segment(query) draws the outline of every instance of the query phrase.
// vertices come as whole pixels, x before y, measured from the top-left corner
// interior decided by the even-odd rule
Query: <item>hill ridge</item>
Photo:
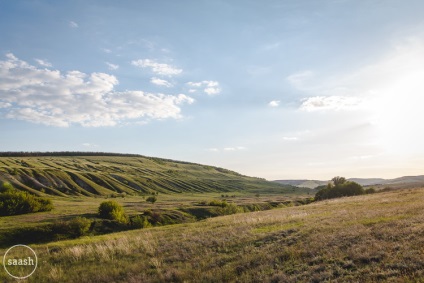
[[[415,176],[404,176],[391,179],[377,178],[349,178],[346,180],[356,182],[362,186],[379,185],[386,185],[401,183],[424,183],[424,175],[417,175]],[[288,179],[286,180],[276,180],[273,182],[300,187],[304,187],[313,189],[318,186],[325,185],[332,180],[325,181],[321,180],[296,179]]]
[[[264,192],[292,192],[295,187],[270,182],[260,178],[246,176],[230,170],[218,167],[168,159],[129,154],[130,155],[110,153],[106,156],[94,151],[91,156],[86,152],[71,152],[17,153],[21,156],[10,157],[11,152],[3,153],[3,157],[0,157],[0,182],[9,182],[18,189],[25,190],[38,195],[49,194],[63,196],[93,196],[125,194],[134,195],[144,195],[160,193],[178,193],[189,192],[194,193],[244,191],[259,193]]]

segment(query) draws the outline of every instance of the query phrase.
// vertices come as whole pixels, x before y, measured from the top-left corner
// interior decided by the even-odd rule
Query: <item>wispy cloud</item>
[[[314,75],[314,72],[310,70],[306,70],[304,71],[298,72],[290,75],[286,77],[286,80],[297,89],[304,90],[307,83]]]
[[[280,105],[280,101],[276,100],[274,100],[270,102],[269,101],[268,106],[273,107],[278,107]]]
[[[69,21],[69,27],[73,28],[77,28],[80,26],[74,21]]]
[[[106,126],[113,126],[130,120],[135,122],[147,119],[163,119],[170,118],[177,119],[182,118],[180,104],[190,104],[194,102],[192,98],[183,94],[170,95],[146,93],[140,90],[118,92],[113,89],[118,84],[118,80],[115,76],[104,73],[94,73],[88,74],[78,71],[63,73],[58,70],[43,69],[33,66],[9,53],[4,61],[0,61],[0,105],[3,106],[2,113],[4,118],[21,120],[53,126],[66,127],[75,124],[89,127]]]
[[[239,146],[235,147],[226,147],[225,146],[224,151],[235,151],[246,150],[247,148],[242,146]]]
[[[189,91],[192,92],[196,92],[196,88],[201,89],[202,89],[202,91],[208,95],[212,96],[220,94],[221,90],[221,89],[219,86],[219,82],[215,81],[211,81],[206,80],[199,82],[187,82],[186,84],[190,87],[191,87]]]
[[[119,67],[119,65],[113,64],[109,62],[105,62],[108,67],[109,70],[117,70]]]
[[[270,43],[263,46],[262,45],[262,50],[265,51],[269,51],[277,49],[282,46],[280,42],[273,42],[275,43]]]
[[[133,65],[142,68],[149,68],[153,71],[152,72],[158,75],[168,76],[172,76],[180,74],[183,70],[175,67],[171,65],[163,63],[159,63],[154,60],[148,59],[141,59],[139,60],[134,60],[130,63]]]
[[[91,148],[95,148],[99,146],[97,144],[89,143],[84,143],[82,144],[84,147]]]
[[[52,67],[52,64],[49,62],[45,60],[39,59],[34,59],[40,66],[47,67]]]
[[[209,148],[206,150],[213,152],[229,152],[242,151],[247,150],[247,148],[243,146],[230,146],[232,147],[216,148]]]
[[[307,111],[332,110],[345,110],[354,109],[358,108],[361,104],[361,99],[354,97],[330,96],[327,97],[323,96],[314,96],[316,97],[311,97],[304,99],[300,107],[301,110]]]
[[[154,84],[159,86],[172,87],[173,85],[169,82],[166,80],[155,77],[151,78],[150,82]]]
[[[424,88],[424,40],[422,36],[414,36],[393,41],[393,46],[375,62],[361,67],[351,72],[345,73],[338,73],[331,76],[322,76],[318,73],[313,73],[309,71],[293,75],[288,78],[301,94],[310,96],[300,100],[299,109],[307,112],[318,111],[323,112],[338,111],[339,120],[334,122],[339,124],[350,119],[351,114],[345,114],[345,110],[361,111],[357,118],[369,122],[373,135],[373,143],[378,145],[378,149],[393,154],[405,155],[418,151],[424,141],[424,135],[422,131],[417,131],[421,126],[421,122],[424,118],[422,107],[424,100],[422,92]],[[409,137],[404,140],[400,137]]]

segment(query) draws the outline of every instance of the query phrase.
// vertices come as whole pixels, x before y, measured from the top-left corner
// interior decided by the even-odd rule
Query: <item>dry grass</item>
[[[213,218],[201,222],[118,233],[112,235],[34,246],[40,258],[39,269],[27,282],[311,282],[424,282],[424,189],[413,189],[325,201],[302,206]],[[6,275],[0,273],[0,280],[7,281]]]

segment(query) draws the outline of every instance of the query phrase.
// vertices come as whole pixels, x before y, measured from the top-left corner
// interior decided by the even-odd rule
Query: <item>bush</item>
[[[137,216],[134,217],[130,219],[131,223],[131,227],[135,229],[146,228],[150,227],[152,226],[148,220],[147,217],[137,215]]]
[[[14,189],[12,185],[13,184],[11,184],[8,182],[3,182],[2,186],[0,188],[0,192],[2,193],[6,192],[10,192],[14,191]]]
[[[49,211],[53,209],[53,205],[51,200],[46,198],[37,197],[25,192],[16,191],[9,183],[4,183],[2,187],[3,191],[0,195],[0,216],[6,216],[22,214],[38,212]]]
[[[152,204],[156,202],[157,201],[157,197],[155,196],[151,196],[146,199],[147,202],[151,202]]]
[[[376,193],[376,190],[373,188],[367,188],[369,189],[365,189],[365,194],[371,194]]]
[[[318,191],[315,196],[315,200],[321,200],[341,197],[348,196],[360,195],[365,194],[365,192],[361,185],[355,182],[350,181],[346,181],[343,177],[336,177],[332,179],[334,180],[334,186],[331,182],[324,188]]]
[[[73,235],[77,237],[79,237],[87,234],[91,226],[92,222],[91,220],[84,217],[79,217],[79,216],[73,219],[68,222],[71,233]]]
[[[221,200],[223,201],[217,200],[213,200],[209,202],[209,206],[216,206],[223,207],[223,208],[227,206],[229,204],[225,201],[227,200]]]
[[[234,204],[230,203],[231,204],[228,204],[224,207],[222,207],[222,211],[221,209],[223,215],[229,215],[244,212],[243,208],[240,207]]]
[[[58,240],[71,239],[77,238],[86,235],[90,230],[92,221],[83,217],[77,217],[67,221],[57,221],[51,224],[45,224],[34,227],[25,227],[9,230],[1,236],[0,247],[5,247],[18,244],[44,243]]]
[[[122,206],[118,203],[115,201],[107,201],[101,203],[98,210],[99,217],[104,219],[115,220],[122,223],[126,223],[128,222],[128,218],[125,213]]]
[[[60,221],[56,222],[51,225],[51,233],[54,237],[57,240],[75,238],[77,238],[87,234],[90,228],[92,221],[84,217],[77,217],[67,221]]]

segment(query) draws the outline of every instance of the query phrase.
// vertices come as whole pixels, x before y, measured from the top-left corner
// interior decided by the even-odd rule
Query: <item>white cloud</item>
[[[422,152],[422,144],[424,140],[424,133],[418,130],[424,118],[422,107],[424,100],[423,92],[424,86],[424,36],[420,35],[396,40],[388,51],[372,64],[366,65],[350,73],[338,73],[332,76],[320,77],[318,73],[311,77],[311,73],[292,79],[294,83],[298,83],[299,90],[311,96],[301,101],[300,109],[307,111],[324,110],[337,110],[354,109],[362,112],[357,117],[363,120],[369,121],[373,136],[373,142],[379,149],[391,154],[401,156],[414,155],[418,152]],[[336,122],[341,123],[348,115],[341,112],[339,116],[341,120]]]
[[[8,108],[12,106],[12,104],[3,102],[0,102],[0,108]]]
[[[247,148],[242,146],[239,146],[235,147],[228,147],[224,148],[224,151],[235,151],[246,150]]]
[[[109,54],[112,53],[112,50],[107,48],[102,48],[102,51]]]
[[[114,64],[107,62],[105,62],[108,67],[109,70],[117,70],[119,67],[119,65]]]
[[[187,82],[186,84],[192,87],[201,87],[202,86],[202,82]]]
[[[299,109],[306,111],[327,110],[346,110],[359,108],[357,107],[361,105],[361,99],[354,97],[330,96],[327,97],[323,96],[314,96],[316,97],[311,97],[304,99]]]
[[[99,146],[98,145],[90,143],[83,143],[82,145],[85,147],[91,148],[95,148]]]
[[[218,88],[208,87],[209,88],[205,88],[204,91],[206,93],[211,96],[214,95],[216,95],[220,93],[221,91],[222,90]]]
[[[173,85],[169,82],[166,80],[155,77],[151,78],[150,82],[156,85],[168,87],[172,87]]]
[[[52,64],[49,62],[45,60],[39,59],[34,59],[40,66],[47,67],[52,67]]]
[[[172,76],[180,74],[183,70],[167,64],[161,63],[159,63],[153,60],[149,59],[142,59],[138,60],[133,60],[131,63],[132,65],[143,68],[150,68],[155,74],[167,76]]]
[[[128,91],[118,92],[113,89],[119,83],[115,76],[103,73],[95,73],[87,74],[77,71],[70,71],[66,73],[62,73],[58,70],[40,69],[16,58],[13,54],[9,53],[4,61],[0,61],[0,104],[4,117],[55,126],[66,127],[74,124],[93,127],[102,126],[111,126],[123,123],[127,120],[154,119],[161,119],[172,118],[177,119],[182,117],[180,105],[194,103],[193,99],[183,94],[174,95],[154,94],[141,91]]]
[[[193,92],[197,91],[193,88],[202,88],[203,92],[211,96],[216,95],[218,95],[221,91],[220,87],[219,86],[219,82],[215,81],[211,81],[203,80],[205,81],[197,82],[187,82],[186,84],[191,87],[193,87],[188,91]]]
[[[280,105],[280,101],[274,100],[270,102],[267,104],[271,107],[278,107]]]
[[[235,146],[237,147],[233,147],[217,148],[208,148],[207,150],[211,152],[233,152],[238,151],[247,150],[247,148],[243,146]]]
[[[78,28],[79,26],[76,22],[72,21],[69,21],[69,26],[72,28]]]

